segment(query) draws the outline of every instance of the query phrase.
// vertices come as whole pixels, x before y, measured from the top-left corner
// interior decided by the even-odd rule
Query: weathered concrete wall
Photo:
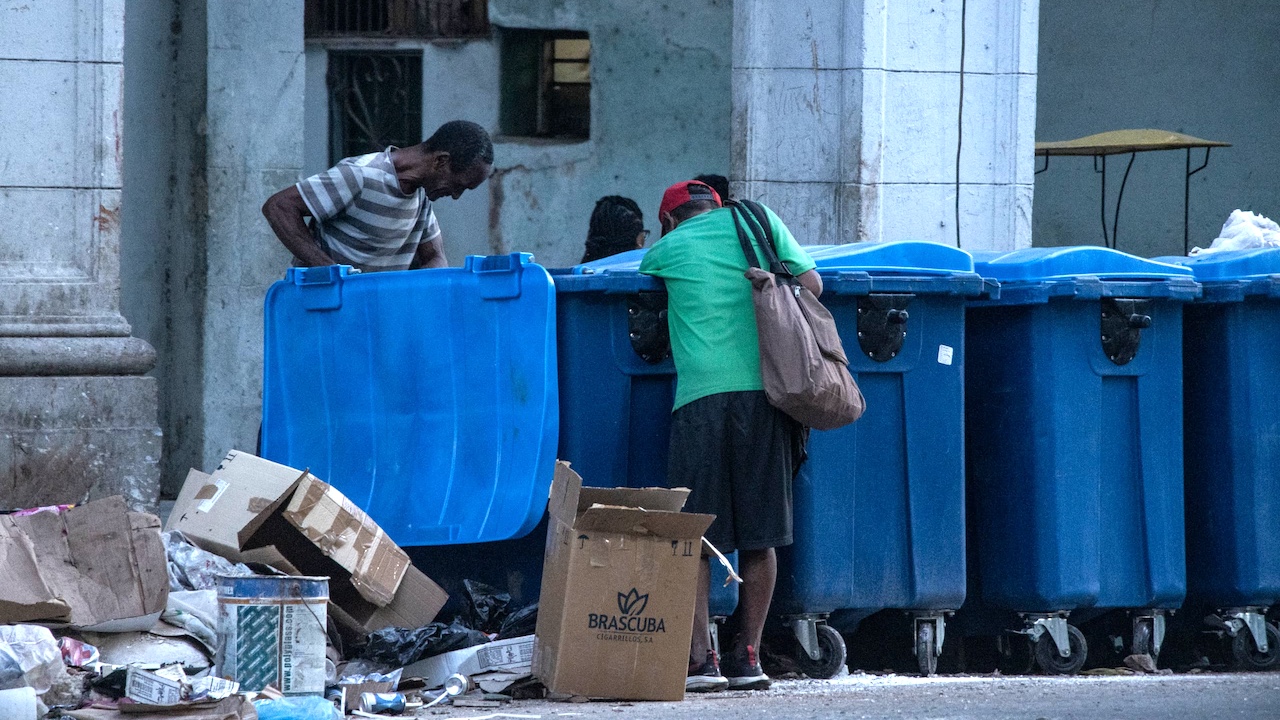
[[[733,77],[734,94],[732,163],[740,191],[777,208],[803,242],[822,243],[918,239],[950,244],[960,243],[967,249],[1006,249],[1029,245],[1032,189],[1031,153],[1035,112],[1036,0],[997,0],[964,6],[960,0],[845,1],[810,0],[782,3],[765,0],[740,0],[735,4]]]
[[[120,225],[122,170],[122,87],[124,8],[122,0],[35,3],[0,0],[0,80],[4,98],[0,106],[0,257],[0,508],[122,494],[135,507],[153,507],[158,487],[159,443],[154,380],[139,376],[155,365],[154,349],[130,334],[130,326],[120,314]]]
[[[489,16],[494,27],[587,30],[592,41],[592,137],[586,142],[551,142],[496,138],[496,174],[487,185],[457,201],[445,199],[436,203],[450,261],[457,266],[466,254],[529,251],[543,264],[558,266],[576,263],[581,257],[589,215],[598,197],[616,193],[634,198],[644,211],[646,226],[658,233],[657,208],[662,190],[673,182],[706,172],[727,174],[729,146],[731,0],[704,0],[665,6],[616,0],[545,3],[535,0],[493,0]],[[447,120],[470,119],[498,134],[499,92],[499,47],[496,39],[423,44],[424,83],[423,124],[427,134]],[[307,173],[324,169],[326,162],[323,51],[313,48],[308,54],[308,94]]]
[[[1221,3],[1168,0],[1116,3],[1099,0],[1041,0],[1037,140],[1061,140],[1122,128],[1159,128],[1235,144],[1232,148],[1213,150],[1208,168],[1191,178],[1190,234],[1192,246],[1210,243],[1231,211],[1242,207],[1280,220],[1280,147],[1272,140],[1280,130],[1280,117],[1274,108],[1278,90],[1276,68],[1280,61],[1280,20],[1274,3],[1258,0]],[[1183,151],[1140,153],[1135,161],[1123,196],[1118,248],[1147,256],[1183,253],[1183,177],[1187,157]],[[1048,170],[1036,176],[1034,235],[1036,245],[1102,244],[1098,180],[1090,158],[1054,158]],[[1108,224],[1128,156],[1113,156],[1108,163]],[[1203,160],[1203,152],[1193,152],[1192,168]]]

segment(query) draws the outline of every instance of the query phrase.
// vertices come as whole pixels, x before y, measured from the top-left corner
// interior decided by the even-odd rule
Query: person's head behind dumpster
[[[703,174],[695,177],[694,180],[705,184],[709,186],[718,194],[721,199],[722,203],[730,199],[729,184],[728,178],[722,175],[714,174]]]
[[[662,234],[665,235],[681,223],[695,216],[722,207],[721,196],[707,184],[696,181],[682,181],[667,188],[663,195],[659,210],[659,217],[662,227]]]
[[[494,159],[494,150],[490,136],[484,128],[474,122],[455,120],[443,124],[426,140],[416,146],[427,161],[420,183],[430,200],[434,201],[443,197],[451,197],[456,200],[467,190],[473,190],[491,176]]]
[[[584,254],[580,262],[585,263],[642,247],[649,232],[644,229],[642,211],[634,200],[621,196],[611,195],[599,198],[591,215]]]

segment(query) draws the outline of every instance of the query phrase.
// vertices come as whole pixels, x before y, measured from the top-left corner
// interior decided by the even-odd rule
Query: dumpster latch
[[[897,356],[901,349],[906,335],[909,316],[907,308],[914,296],[910,294],[873,294],[857,299],[857,335],[860,348],[869,357],[877,362],[887,362]]]
[[[627,303],[629,339],[634,352],[646,362],[650,364],[659,364],[670,356],[670,342],[667,315],[668,295],[664,292],[639,292],[629,298]]]
[[[1149,313],[1150,299],[1103,298],[1101,306],[1101,343],[1105,354],[1115,365],[1124,365],[1133,360],[1139,349],[1142,330],[1151,327],[1152,321]]]

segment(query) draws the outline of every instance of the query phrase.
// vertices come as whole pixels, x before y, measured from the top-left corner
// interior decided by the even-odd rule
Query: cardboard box
[[[414,677],[424,679],[427,689],[441,687],[450,675],[458,673],[471,677],[487,673],[500,672],[526,675],[531,672],[536,641],[534,635],[530,635],[491,642],[430,657],[404,667],[402,677],[409,678]]]
[[[581,488],[581,478],[563,462],[557,464],[549,504],[550,520],[538,617],[534,672],[551,691],[591,697],[650,700],[679,700],[683,697],[701,552],[701,537],[715,516],[680,512],[689,490],[657,488],[639,489]]]
[[[168,599],[168,575],[159,519],[153,515],[130,511],[119,496],[98,500],[57,513],[44,511],[26,516],[0,516],[0,612],[0,623],[40,621],[103,632],[145,631],[156,623]]]
[[[261,562],[295,574],[330,577],[330,614],[345,630],[357,635],[388,626],[420,627],[432,621],[448,599],[445,591],[411,565],[407,555],[361,510],[335,489],[308,473],[232,450],[211,476],[192,471],[181,492],[165,529],[181,531],[198,546],[239,562]]]
[[[153,671],[131,666],[127,669],[126,679],[125,696],[138,703],[155,706],[169,706],[181,704],[185,699],[184,684],[187,677],[180,666],[172,666]]]

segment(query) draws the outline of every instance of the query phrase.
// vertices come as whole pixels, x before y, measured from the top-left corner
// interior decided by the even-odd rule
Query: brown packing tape
[[[217,486],[211,483],[202,486],[196,493],[193,499],[198,500],[204,500],[212,498],[217,492]]]
[[[263,497],[251,497],[247,504],[247,511],[254,514],[261,513],[272,505],[276,501],[271,499]],[[205,486],[209,488],[214,486]]]

